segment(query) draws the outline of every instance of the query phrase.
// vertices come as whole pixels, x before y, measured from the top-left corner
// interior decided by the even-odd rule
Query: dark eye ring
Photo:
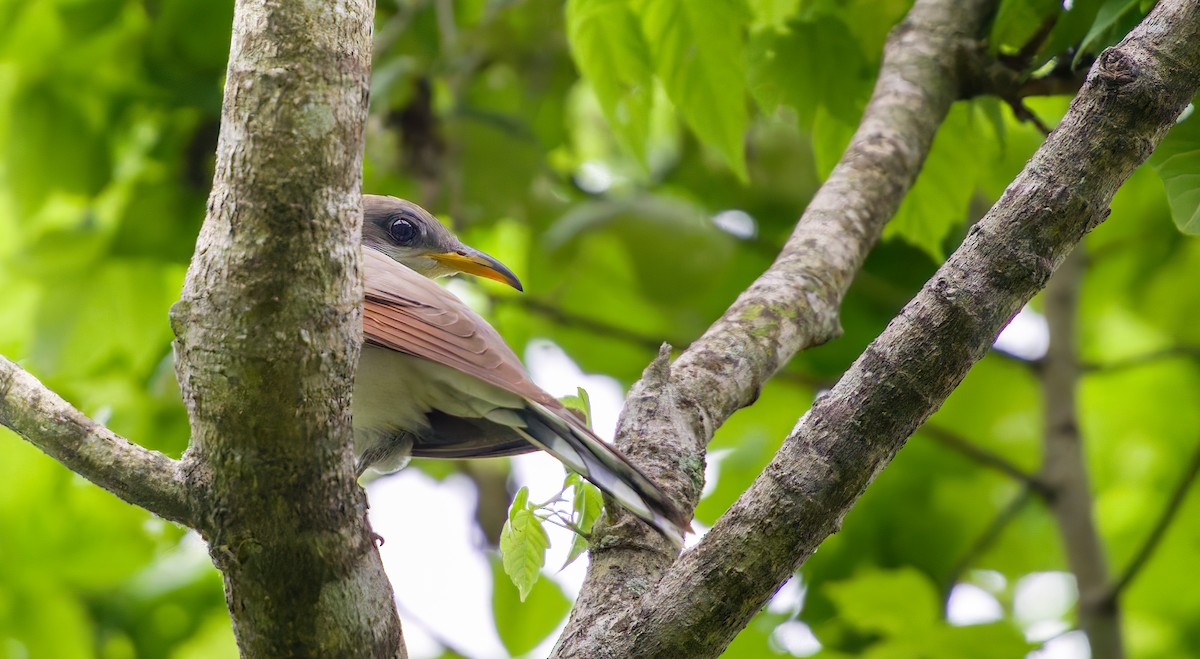
[[[389,227],[389,233],[391,237],[397,244],[404,245],[408,245],[412,243],[419,233],[417,227],[411,220],[404,218],[399,218],[392,221]]]

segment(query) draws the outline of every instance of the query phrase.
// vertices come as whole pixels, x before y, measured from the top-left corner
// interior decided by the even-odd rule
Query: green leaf
[[[498,635],[511,656],[526,655],[546,639],[560,624],[570,608],[570,602],[556,583],[550,579],[538,581],[526,595],[518,597],[518,592],[508,581],[501,566],[494,560],[492,566],[493,583],[492,598],[493,615]]]
[[[716,149],[743,183],[748,179],[744,149],[744,135],[749,122],[746,104],[745,45],[742,27],[747,24],[750,15],[738,0],[714,0],[702,3],[679,0],[646,0],[641,9],[642,26],[653,56],[655,68],[666,89],[667,95],[701,142]]]
[[[936,137],[918,178],[883,234],[886,239],[898,237],[920,248],[938,262],[944,257],[943,242],[954,228],[961,226],[966,221],[969,202],[988,166],[995,161],[995,142],[981,136],[980,117],[975,116],[973,104],[959,102],[951,110]]]
[[[964,656],[999,659],[1023,656],[1031,647],[1016,627],[1008,623],[960,626],[947,625],[939,616],[941,604],[938,594],[927,576],[911,568],[887,571],[869,570],[852,579],[827,585],[826,590],[837,606],[840,620],[861,632],[867,632],[882,638],[856,656],[876,658],[907,657],[921,656],[931,659],[954,659]]]
[[[1073,61],[1073,66],[1077,66],[1083,55],[1097,52],[1102,48],[1115,40],[1111,33],[1125,14],[1139,5],[1139,0],[1107,0],[1098,10],[1094,23],[1082,41]]]
[[[620,241],[624,258],[628,258],[636,273],[635,286],[660,305],[696,303],[702,300],[721,284],[735,246],[735,239],[715,226],[704,208],[687,199],[672,196],[647,195],[577,204],[546,233],[543,240],[546,247],[568,267],[575,268],[580,264],[579,249],[605,235]],[[586,298],[590,307],[595,306],[595,298]],[[669,257],[663,245],[671,245]],[[688,286],[682,288],[679,282],[688,282]]]
[[[499,545],[504,570],[519,591],[521,602],[525,600],[533,586],[538,580],[541,568],[545,565],[545,551],[550,545],[549,539],[538,518],[528,504],[528,489],[522,486],[509,509],[509,517],[502,530]]]
[[[1149,160],[1149,164],[1160,177],[1166,190],[1174,223],[1181,232],[1191,235],[1200,235],[1200,121],[1194,111],[1170,130]]]
[[[98,193],[109,177],[109,158],[102,135],[92,127],[79,106],[48,85],[28,88],[12,100],[6,143],[0,149],[1,162],[15,199],[24,213],[29,214],[39,209],[52,192],[89,196]]]
[[[840,118],[822,106],[817,111],[814,117],[812,130],[813,148],[813,154],[818,174],[822,180],[827,179],[830,174],[841,158],[855,133],[856,125]]]
[[[1033,62],[1033,68],[1037,68],[1054,57],[1063,53],[1080,42],[1093,24],[1100,8],[1103,4],[1102,0],[1076,0],[1067,11],[1061,14]]]
[[[752,37],[749,48],[749,90],[765,114],[773,113],[779,105],[787,105],[796,110],[801,127],[810,128],[818,107],[823,107],[844,122],[854,122],[860,114],[870,93],[873,76],[854,36],[842,21],[833,16],[821,15],[810,21],[799,21],[789,24],[787,33],[767,32]],[[817,65],[824,60],[838,62],[836,67]]]
[[[645,164],[650,117],[654,94],[654,83],[649,51],[637,17],[624,0],[569,0],[566,9],[567,32],[572,56],[582,75],[591,85],[609,122],[629,149]]]
[[[993,22],[990,43],[993,49],[1009,51],[1018,51],[1030,41],[1049,17],[1062,11],[1062,0],[1003,0]]]
[[[580,477],[576,474],[572,474],[575,478],[571,483],[573,490],[573,511],[575,515],[576,525],[585,533],[590,533],[603,508],[603,498],[600,490]]]
[[[575,534],[571,548],[563,568],[574,562],[588,547],[588,538],[586,534],[590,534],[603,509],[603,497],[599,490],[576,474],[572,473],[568,475],[566,482],[573,490],[573,520],[579,531]]]
[[[571,410],[580,412],[583,416],[584,424],[591,428],[591,407],[589,395],[585,389],[581,387],[577,387],[577,395],[570,395],[559,398],[559,401],[566,407]]]
[[[985,96],[973,99],[973,103],[992,127],[1000,151],[1006,148],[1007,127],[1006,127],[1003,107],[1000,99],[992,96]]]
[[[796,15],[801,5],[801,0],[748,0],[747,3],[754,16],[754,23],[753,27],[755,30],[776,29],[782,28],[790,18]]]
[[[938,593],[928,578],[911,568],[890,571],[868,571],[852,579],[828,584],[825,588],[831,600],[835,603],[842,618],[851,625],[863,631],[878,632],[890,635],[902,635],[911,627],[932,625],[936,620],[940,606]]]
[[[1013,624],[1004,621],[987,624],[960,626],[941,626],[933,636],[934,641],[931,645],[937,648],[936,657],[950,659],[969,656],[979,659],[1003,659],[1026,656],[1036,646],[1024,639],[1019,629]]]

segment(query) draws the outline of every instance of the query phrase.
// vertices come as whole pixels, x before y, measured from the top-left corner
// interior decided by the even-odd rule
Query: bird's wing
[[[630,512],[649,523],[678,545],[682,545],[683,535],[691,530],[689,517],[682,513],[664,492],[618,451],[598,438],[590,429],[564,408],[553,410],[537,404],[530,404],[528,411],[523,416],[526,426],[516,430],[531,443],[541,447],[574,471],[614,498]]]
[[[432,281],[371,248],[364,249],[365,289],[363,328],[366,342],[448,366],[524,398],[529,403],[522,417],[528,425],[518,432],[533,444],[545,450],[615,498],[629,510],[676,540],[691,527],[686,518],[668,499],[665,494],[620,453],[597,437],[579,418],[530,380],[518,358],[493,328],[455,296]]]
[[[493,328],[455,296],[432,281],[373,249],[364,249],[365,293],[363,325],[364,337],[367,342],[451,367],[493,385],[541,403],[558,402],[531,382],[519,359]]]

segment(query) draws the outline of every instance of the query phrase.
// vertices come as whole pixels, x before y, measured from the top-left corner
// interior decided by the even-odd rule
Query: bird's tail
[[[630,462],[626,457],[585,428],[569,422],[537,403],[531,403],[525,416],[526,428],[518,430],[528,441],[551,454],[571,469],[611,496],[626,509],[658,530],[677,546],[682,546],[683,535],[691,531],[690,521],[661,489]]]

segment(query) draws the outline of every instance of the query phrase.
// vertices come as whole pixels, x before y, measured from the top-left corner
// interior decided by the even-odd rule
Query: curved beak
[[[469,247],[464,247],[456,251],[428,254],[429,258],[457,271],[486,278],[506,284],[519,291],[523,291],[522,284],[514,273],[499,261],[487,254]]]

